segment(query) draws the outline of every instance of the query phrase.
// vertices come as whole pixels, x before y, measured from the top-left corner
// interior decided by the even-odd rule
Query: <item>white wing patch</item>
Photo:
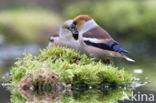
[[[83,37],[84,42],[85,41],[89,41],[95,43],[100,43],[102,42],[98,39],[94,38],[89,38]]]

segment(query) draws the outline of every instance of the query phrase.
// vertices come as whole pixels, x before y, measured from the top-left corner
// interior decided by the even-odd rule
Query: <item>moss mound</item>
[[[96,62],[91,60],[85,55],[81,55],[73,50],[62,47],[55,47],[49,50],[46,49],[41,51],[41,54],[37,56],[33,56],[30,54],[26,56],[23,58],[21,58],[16,61],[15,65],[11,71],[11,84],[12,82],[15,86],[16,85],[20,84],[24,77],[25,78],[31,77],[34,81],[38,80],[37,78],[46,76],[51,75],[55,75],[53,76],[57,78],[58,79],[49,83],[56,83],[61,82],[67,84],[71,84],[73,85],[82,83],[88,85],[97,85],[101,83],[112,83],[116,85],[120,85],[130,83],[132,83],[131,78],[132,75],[128,73],[123,70],[119,70],[115,67],[111,65],[107,65],[103,64],[99,61],[100,62]],[[46,79],[45,77],[45,81],[49,81],[50,76]],[[29,75],[33,75],[32,77]]]
[[[128,89],[118,88],[119,89],[111,88],[105,88],[105,84],[108,85],[112,84],[116,86],[132,83],[131,77],[132,75],[128,73],[123,70],[119,70],[115,67],[111,65],[105,65],[100,61],[96,62],[91,60],[85,55],[81,55],[73,50],[62,47],[54,47],[49,50],[46,49],[42,50],[40,55],[36,56],[30,55],[32,54],[27,55],[23,58],[18,59],[15,64],[15,65],[11,71],[11,82],[16,88],[11,89],[11,103],[25,103],[26,101],[35,102],[50,101],[67,103],[65,102],[73,101],[70,103],[78,103],[82,102],[84,103],[95,102],[100,103],[104,101],[106,102],[115,103],[119,100],[125,99],[125,92],[128,97],[132,89]],[[94,88],[93,89],[85,88],[86,86]],[[95,88],[93,87],[98,86]],[[89,98],[92,97],[92,99]]]

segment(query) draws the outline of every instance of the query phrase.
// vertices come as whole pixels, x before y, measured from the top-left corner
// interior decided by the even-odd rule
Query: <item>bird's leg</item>
[[[105,58],[107,59],[103,59],[102,61],[104,64],[113,65],[115,63],[109,58]]]

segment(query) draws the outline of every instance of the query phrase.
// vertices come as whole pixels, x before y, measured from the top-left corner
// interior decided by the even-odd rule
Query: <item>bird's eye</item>
[[[67,26],[64,28],[70,30],[70,27]]]
[[[67,27],[68,30],[70,30],[70,27]]]

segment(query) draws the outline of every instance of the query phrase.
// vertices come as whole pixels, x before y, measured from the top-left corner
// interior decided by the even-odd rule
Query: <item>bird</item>
[[[73,22],[73,20],[66,20],[63,24],[59,29],[58,36],[52,36],[48,39],[50,39],[50,43],[48,44],[48,48],[50,48],[54,46],[61,46],[73,49],[77,51],[80,51],[80,45],[79,41],[75,40],[73,37],[72,33],[70,29],[71,29],[70,26]]]
[[[49,40],[51,41],[49,42],[47,48],[50,49],[54,47],[54,46],[58,46],[63,47],[61,46],[65,47],[66,45],[62,42],[61,41],[59,38],[59,36],[50,36]]]
[[[79,15],[73,19],[73,22],[70,27],[72,29],[70,29],[72,33],[74,39],[80,42],[81,47],[85,53],[89,55],[91,54],[93,55],[95,59],[103,59],[109,57],[118,57],[126,59],[126,60],[131,62],[135,62],[136,61],[132,59],[125,55],[126,53],[127,55],[128,51],[122,48],[117,41],[114,40],[109,33],[97,24],[93,18],[88,15]]]

